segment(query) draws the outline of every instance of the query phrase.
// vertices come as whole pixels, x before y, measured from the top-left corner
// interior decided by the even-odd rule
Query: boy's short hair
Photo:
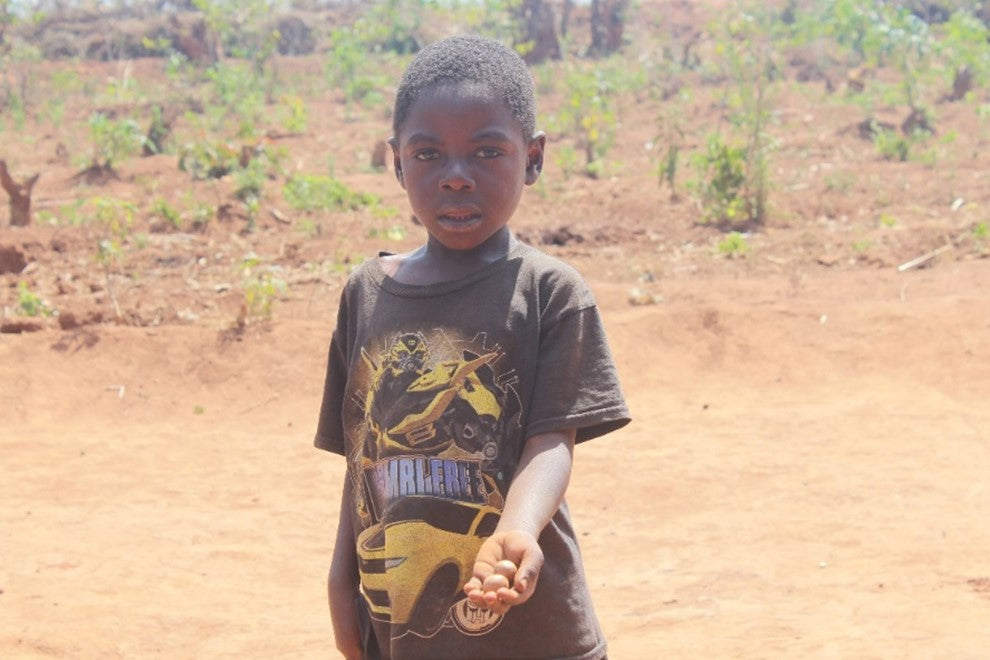
[[[495,40],[478,36],[458,35],[433,42],[418,53],[401,78],[396,95],[393,117],[393,135],[398,136],[400,127],[407,117],[410,108],[424,90],[441,83],[475,82],[487,86],[497,98],[503,100],[522,125],[525,139],[531,139],[535,133],[535,97],[532,79],[526,64],[514,50]]]

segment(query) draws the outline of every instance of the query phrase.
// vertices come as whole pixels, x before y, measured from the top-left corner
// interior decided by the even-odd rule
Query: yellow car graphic
[[[371,526],[358,536],[359,573],[363,592],[373,618],[406,627],[410,631],[422,636],[432,636],[443,624],[448,610],[462,595],[462,587],[472,576],[475,557],[483,541],[494,532],[501,512],[491,506],[427,497],[406,497],[390,507],[387,518],[397,521]]]

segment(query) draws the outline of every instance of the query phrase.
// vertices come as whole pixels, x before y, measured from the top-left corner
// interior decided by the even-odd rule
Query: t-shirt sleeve
[[[630,416],[621,389],[598,309],[594,304],[563,314],[542,333],[528,427],[526,437],[546,432],[571,428],[577,429],[576,441],[581,442],[598,437],[629,424]]]
[[[347,307],[345,294],[341,298],[336,327],[331,339],[323,395],[314,443],[317,448],[344,455],[343,407],[347,378]]]

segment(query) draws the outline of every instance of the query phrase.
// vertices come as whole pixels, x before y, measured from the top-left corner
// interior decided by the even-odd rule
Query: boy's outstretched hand
[[[472,578],[465,584],[463,590],[471,602],[501,615],[514,606],[526,602],[533,594],[545,558],[535,537],[523,531],[495,532],[484,542],[477,555]]]

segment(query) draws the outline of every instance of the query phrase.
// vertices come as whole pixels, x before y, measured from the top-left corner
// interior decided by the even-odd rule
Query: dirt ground
[[[988,263],[985,259],[901,274],[872,270],[810,276],[796,284],[786,277],[710,278],[665,286],[666,303],[630,308],[612,283],[594,280],[636,423],[579,449],[569,493],[599,614],[615,658],[694,657],[984,657],[990,642],[990,544],[988,468]],[[310,448],[329,321],[286,320],[255,329],[243,341],[218,345],[216,332],[201,327],[117,328],[4,336],[0,348],[5,408],[0,513],[3,518],[0,647],[3,657],[333,657],[322,584],[330,550],[343,462]]]
[[[825,106],[821,82],[781,92],[777,100],[771,216],[766,227],[745,236],[750,251],[733,259],[716,249],[725,234],[697,223],[697,208],[685,193],[676,201],[656,182],[656,106],[637,98],[624,105],[612,174],[599,180],[563,176],[551,158],[543,182],[526,194],[514,226],[521,236],[584,272],[601,305],[634,423],[578,449],[569,496],[599,617],[615,658],[987,658],[990,643],[990,258],[974,227],[988,219],[988,132],[969,105],[943,104],[938,119],[960,139],[936,143],[936,161],[887,162],[849,129],[863,118],[861,109],[838,101]],[[111,280],[93,265],[90,229],[40,223],[15,229],[0,210],[0,244],[26,256],[27,269],[1,274],[5,332],[0,335],[0,658],[335,658],[324,589],[344,462],[312,448],[330,330],[346,267],[382,248],[398,252],[422,239],[419,227],[358,211],[338,214],[317,233],[300,231],[300,221],[274,192],[256,229],[248,233],[236,212],[199,231],[155,231],[148,213],[139,220],[149,233]],[[186,193],[229,198],[228,182],[191,182],[171,154],[123,162],[121,180],[82,189],[70,179],[77,166],[54,155],[73,143],[67,129],[29,125],[30,141],[6,131],[0,149],[20,178],[41,170],[35,209],[55,211],[75,197],[180,198]],[[353,121],[330,99],[315,99],[305,134],[271,138],[290,152],[297,171],[320,171],[331,153],[342,180],[404,210],[403,197],[391,174],[364,165],[388,124],[377,115]],[[269,318],[239,325],[239,261],[249,252],[280,272],[288,284]],[[23,318],[12,312],[22,279],[60,311],[60,318]],[[712,90],[699,90],[684,121],[699,128],[718,121]],[[119,76],[119,64],[74,64],[78,76]],[[300,75],[320,69],[318,60],[287,61]],[[161,63],[138,61],[133,76],[154,76]],[[943,246],[943,252],[914,268],[897,268]],[[67,127],[90,108],[68,108]],[[404,229],[395,241],[384,231],[396,222]]]

